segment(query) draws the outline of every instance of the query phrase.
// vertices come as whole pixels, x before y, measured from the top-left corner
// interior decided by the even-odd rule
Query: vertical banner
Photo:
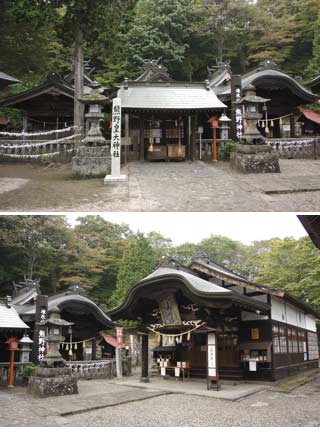
[[[210,389],[214,386],[211,384],[215,383],[216,385],[216,389],[218,389],[219,388],[218,381],[219,380],[217,360],[217,340],[216,333],[214,332],[210,332],[207,336],[207,375],[208,389]]]
[[[32,359],[34,363],[39,363],[44,357],[46,353],[45,329],[38,324],[47,319],[48,309],[48,296],[42,295],[38,295],[36,302],[36,306],[35,323],[33,339]]]
[[[133,335],[129,335],[129,342],[130,354],[134,354],[134,337]]]
[[[116,327],[116,336],[117,344],[118,348],[122,348],[123,344],[123,329],[120,327]]]
[[[111,175],[107,175],[104,180],[105,183],[110,182],[123,181],[126,179],[126,175],[121,175],[120,171],[121,159],[121,98],[113,98],[112,113],[112,121],[111,142],[111,146],[110,150],[111,154]]]
[[[231,121],[232,119],[231,126],[231,138],[235,141],[240,141],[242,137],[243,133],[243,118],[242,107],[239,103],[242,97],[242,88],[241,75],[232,75],[231,82]]]

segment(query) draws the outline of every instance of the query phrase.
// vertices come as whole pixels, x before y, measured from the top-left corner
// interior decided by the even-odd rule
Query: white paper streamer
[[[57,152],[42,154],[33,155],[27,154],[0,154],[0,158],[3,157],[7,158],[22,159],[38,159],[44,157],[50,157],[63,154],[64,153],[70,153],[74,151],[74,149],[68,149],[70,150],[60,151],[62,152]]]
[[[70,131],[77,128],[76,126],[72,126],[67,128],[47,131],[42,131],[27,133],[29,132],[24,132],[20,133],[16,132],[0,132],[0,135],[5,136],[22,137],[41,136],[53,134],[57,134]]]
[[[49,145],[54,144],[60,143],[69,140],[71,140],[77,137],[81,136],[81,134],[76,134],[70,136],[58,139],[45,142],[32,142],[24,144],[11,144],[10,142],[0,145],[1,150],[2,149],[15,149],[32,148],[36,148]]]

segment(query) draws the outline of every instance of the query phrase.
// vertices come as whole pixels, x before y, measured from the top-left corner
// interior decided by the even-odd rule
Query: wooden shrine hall
[[[57,307],[61,310],[61,318],[74,324],[68,329],[64,329],[65,343],[63,344],[61,353],[68,360],[96,360],[97,342],[103,338],[99,332],[113,328],[114,324],[98,305],[84,295],[85,291],[77,285],[72,286],[68,290],[49,297],[41,294],[38,281],[26,281],[16,285],[12,297],[12,305],[18,313],[20,317],[30,328],[29,335],[34,340],[33,351],[33,361],[39,361],[39,351],[41,347],[39,343],[39,328],[37,324],[47,317],[51,310]]]
[[[209,87],[208,83],[187,83],[174,81],[168,74],[166,68],[157,61],[145,61],[143,74],[134,81],[125,80],[123,85],[118,90],[117,97],[121,99],[122,111],[125,115],[125,137],[122,141],[125,145],[126,160],[194,160],[196,152],[196,129],[200,123],[204,123],[207,129],[211,129],[207,120],[214,114],[221,114],[226,106],[217,97],[213,89]]]
[[[218,63],[216,67],[209,69],[209,80],[210,86],[222,102],[226,103],[231,111],[230,115],[234,123],[234,118],[232,113],[235,109],[236,95],[235,89],[240,89],[240,94],[244,88],[250,85],[254,85],[258,96],[271,100],[267,104],[267,109],[261,122],[260,126],[261,132],[269,138],[295,138],[301,136],[310,134],[308,130],[308,123],[305,127],[301,114],[300,107],[318,103],[320,97],[317,90],[320,88],[315,85],[316,79],[308,88],[299,81],[285,73],[280,71],[275,63],[269,60],[265,60],[257,67],[242,75],[233,75],[229,63]],[[236,140],[235,129],[232,124],[231,131],[231,137]],[[315,122],[315,131],[318,131],[318,124]],[[267,132],[264,128],[268,125]]]
[[[166,259],[158,269],[143,279],[130,289],[122,305],[109,312],[112,319],[128,319],[138,321],[139,331],[142,336],[142,381],[148,381],[149,372],[148,357],[148,338],[152,335],[157,343],[153,351],[153,364],[163,376],[173,373],[177,377],[187,374],[191,376],[207,378],[210,385],[218,382],[219,378],[230,379],[277,380],[305,369],[318,367],[319,356],[316,320],[320,315],[298,299],[281,290],[256,284],[210,261],[205,256],[198,256],[193,259],[189,267],[184,267],[172,258]]]

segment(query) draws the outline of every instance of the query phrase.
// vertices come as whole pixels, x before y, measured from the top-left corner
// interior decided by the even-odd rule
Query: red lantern
[[[212,130],[213,128],[213,133],[212,152],[212,160],[215,162],[217,162],[217,138],[216,131],[219,127],[219,120],[217,116],[212,116],[208,121],[208,123],[210,123]]]
[[[5,343],[9,344],[8,349],[10,352],[10,363],[9,376],[8,385],[9,387],[13,387],[14,379],[14,352],[19,350],[19,342],[18,338],[14,337],[10,337]]]

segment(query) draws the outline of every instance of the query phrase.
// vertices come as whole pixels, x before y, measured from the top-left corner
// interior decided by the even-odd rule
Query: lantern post
[[[212,152],[212,160],[213,162],[217,162],[217,130],[219,127],[219,121],[217,116],[212,116],[208,121],[208,122],[213,130]]]
[[[8,345],[8,349],[10,352],[10,365],[9,372],[8,387],[13,389],[14,385],[14,357],[15,351],[19,350],[18,346],[19,342],[18,338],[14,337],[10,337],[5,343],[9,344]]]

